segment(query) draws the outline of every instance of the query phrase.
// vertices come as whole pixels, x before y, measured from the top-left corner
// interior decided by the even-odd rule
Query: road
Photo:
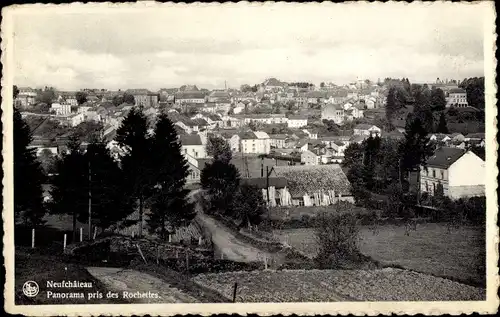
[[[222,253],[224,259],[240,262],[252,262],[256,261],[263,262],[265,257],[270,260],[270,254],[244,242],[236,238],[230,229],[229,229],[219,222],[205,214],[199,213],[197,216],[197,221],[207,230],[211,233],[213,242],[219,254]]]
[[[265,258],[269,259],[271,258],[270,254],[236,238],[232,231],[224,225],[211,217],[203,213],[203,209],[200,196],[203,192],[200,190],[194,190],[187,196],[195,203],[195,207],[198,213],[196,218],[197,222],[205,228],[211,235],[213,243],[217,252],[216,254],[226,259],[238,262],[255,262],[253,261],[263,262]]]
[[[104,267],[88,267],[87,270],[90,274],[103,283],[108,290],[118,293],[122,299],[125,292],[132,293],[138,292],[143,293],[157,294],[157,298],[135,298],[130,300],[134,303],[196,303],[198,300],[178,289],[172,287],[167,283],[159,279],[148,274],[128,269]]]

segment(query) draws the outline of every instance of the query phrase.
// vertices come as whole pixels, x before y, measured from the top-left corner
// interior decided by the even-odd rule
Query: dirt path
[[[196,303],[198,300],[178,289],[172,287],[167,283],[159,279],[148,274],[129,269],[102,267],[89,267],[86,268],[89,273],[104,284],[106,288],[119,294],[120,298],[124,298],[124,295],[133,294],[138,292],[141,293],[158,294],[140,298],[135,298],[130,300],[134,303]]]
[[[209,216],[201,213],[197,215],[198,222],[205,227],[212,235],[212,240],[219,252],[224,255],[224,259],[228,259],[233,261],[244,262],[263,261],[265,257],[270,258],[270,254],[240,240],[238,240],[230,230],[222,224]]]

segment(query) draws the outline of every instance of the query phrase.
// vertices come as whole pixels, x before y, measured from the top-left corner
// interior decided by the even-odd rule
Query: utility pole
[[[91,240],[92,234],[91,214],[92,199],[91,190],[91,165],[90,160],[89,158],[88,171],[88,180],[89,184],[88,197],[89,201],[88,202],[88,224],[89,240]]]

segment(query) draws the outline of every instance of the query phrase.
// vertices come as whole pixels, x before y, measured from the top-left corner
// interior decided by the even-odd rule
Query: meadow
[[[479,286],[485,286],[485,265],[486,253],[484,228],[472,226],[465,226],[449,231],[445,224],[433,223],[418,224],[416,231],[410,231],[409,235],[405,235],[405,227],[400,225],[380,225],[375,232],[372,227],[361,226],[358,243],[361,253],[371,257],[384,266],[390,266],[399,267],[433,275],[448,278],[469,284]],[[314,257],[317,253],[317,243],[315,238],[314,229],[308,228],[298,229],[276,230],[273,235],[281,241],[285,242],[296,248],[310,257]]]

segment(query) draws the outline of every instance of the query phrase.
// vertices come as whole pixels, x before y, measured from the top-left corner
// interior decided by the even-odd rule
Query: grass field
[[[485,285],[485,235],[484,230],[477,227],[462,227],[448,232],[446,225],[431,223],[426,224],[419,224],[416,231],[411,231],[409,236],[405,235],[405,226],[387,225],[379,226],[379,232],[375,234],[369,227],[362,227],[360,231],[359,247],[361,252],[387,266],[398,266],[417,271],[443,277],[447,277],[474,285]],[[317,247],[313,229],[291,229],[274,232],[277,237],[312,257],[316,255]]]

